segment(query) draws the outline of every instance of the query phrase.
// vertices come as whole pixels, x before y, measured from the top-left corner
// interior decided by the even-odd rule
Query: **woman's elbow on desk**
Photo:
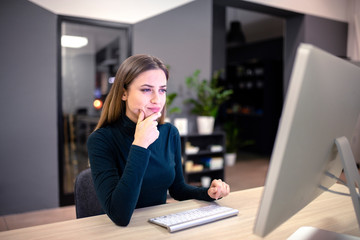
[[[128,226],[128,225],[130,222],[131,216],[130,218],[118,217],[111,216],[108,214],[109,217],[116,225],[124,227]]]
[[[116,222],[115,224],[119,226],[124,227],[128,226],[129,222],[130,224],[130,219],[129,221],[124,221]]]
[[[132,216],[133,211],[108,211],[110,212],[106,212],[108,217],[113,221],[116,225],[125,227],[126,226],[129,224]]]

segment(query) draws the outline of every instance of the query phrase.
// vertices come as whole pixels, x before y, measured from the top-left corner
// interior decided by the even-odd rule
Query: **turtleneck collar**
[[[126,116],[126,114],[122,114],[122,115],[119,120],[118,123],[125,131],[125,132],[131,136],[133,136],[135,132],[136,127],[136,123],[135,123]]]

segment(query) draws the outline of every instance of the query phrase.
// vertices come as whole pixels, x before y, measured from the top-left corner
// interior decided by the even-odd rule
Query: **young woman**
[[[104,210],[111,220],[118,225],[127,226],[135,208],[151,206],[166,203],[167,189],[173,198],[177,200],[196,199],[210,201],[227,196],[230,190],[228,185],[220,180],[213,180],[209,188],[195,187],[185,183],[182,171],[180,137],[176,128],[172,125],[164,122],[167,83],[169,76],[166,66],[158,59],[152,56],[144,55],[136,55],[129,58],[122,63],[117,72],[114,83],[107,97],[97,126],[94,132],[89,136],[87,144],[92,175],[97,195]]]

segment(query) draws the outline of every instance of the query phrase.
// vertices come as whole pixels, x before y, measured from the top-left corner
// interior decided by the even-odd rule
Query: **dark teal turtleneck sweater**
[[[181,153],[181,146],[179,134],[176,128],[172,125],[168,123],[157,126],[160,134],[158,139],[146,149],[132,144],[133,143],[136,124],[124,115],[119,121],[114,124],[101,128],[91,134],[88,139],[87,145],[92,175],[97,196],[105,212],[116,225],[127,226],[135,208],[151,206],[166,203],[167,193],[167,189],[174,199],[179,200],[194,199],[210,201],[214,200],[208,196],[206,188],[194,187],[185,183],[182,170]]]

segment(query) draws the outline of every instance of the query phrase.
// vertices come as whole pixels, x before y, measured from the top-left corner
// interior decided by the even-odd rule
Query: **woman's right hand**
[[[146,118],[144,112],[140,109],[136,127],[134,139],[133,144],[144,148],[148,148],[148,146],[152,144],[159,136],[159,132],[157,128],[158,123],[157,119],[161,116],[161,112],[155,113]]]

